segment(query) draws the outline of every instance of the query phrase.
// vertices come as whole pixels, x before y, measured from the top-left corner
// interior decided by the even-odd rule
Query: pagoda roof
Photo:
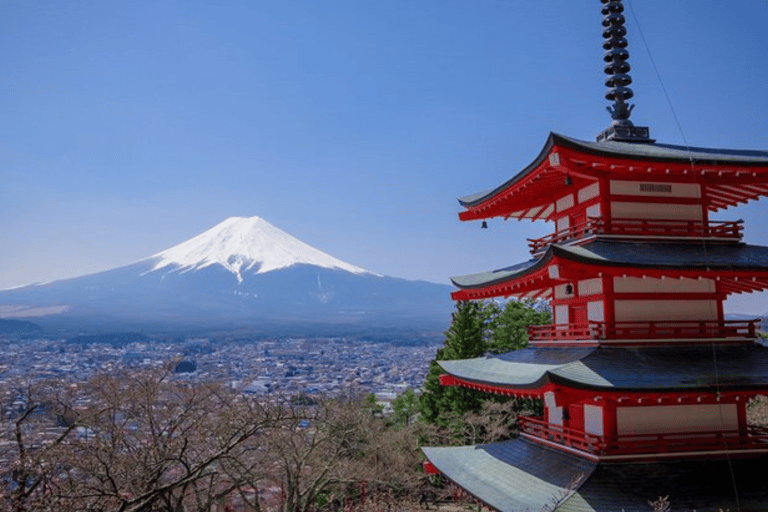
[[[599,239],[580,246],[551,245],[541,257],[501,269],[450,278],[454,285],[462,290],[454,293],[454,298],[460,300],[506,295],[522,295],[534,290],[546,288],[568,279],[568,269],[580,271],[586,266],[616,275],[650,275],[655,276],[696,277],[710,274],[714,278],[725,272],[740,274],[731,286],[734,292],[768,288],[768,247],[739,244],[677,243],[654,243],[606,241]],[[558,273],[549,272],[548,267],[558,265]],[[482,294],[477,296],[465,293],[480,289]]]
[[[551,217],[554,209],[545,207],[557,197],[553,192],[566,186],[563,177],[567,175],[577,184],[597,181],[599,176],[609,174],[625,179],[647,180],[656,175],[667,182],[672,175],[684,181],[693,181],[716,174],[721,182],[708,184],[714,194],[710,209],[714,210],[765,195],[768,190],[754,183],[765,183],[768,178],[768,151],[703,148],[654,143],[621,142],[617,141],[587,142],[551,132],[544,146],[538,155],[529,165],[497,187],[459,198],[459,202],[466,210],[459,215],[463,221],[498,216],[538,219]],[[734,190],[733,186],[745,181],[745,174],[759,173],[763,176],[756,180],[756,174],[751,176],[749,190]]]
[[[612,391],[730,391],[764,389],[768,388],[768,348],[755,344],[723,344],[717,345],[652,346],[639,348],[597,347],[570,348],[530,347],[499,355],[489,355],[473,359],[437,361],[447,373],[465,383],[491,389],[498,392],[523,393],[541,389],[550,384],[558,384],[575,388],[585,388]]]
[[[541,445],[524,438],[509,441],[478,446],[423,448],[424,453],[433,465],[451,481],[492,508],[502,512],[549,509],[561,512],[620,511],[632,512],[649,510],[648,502],[667,495],[674,510],[735,510],[768,511],[768,487],[764,486],[763,470],[765,458],[652,462],[612,464],[594,461]]]

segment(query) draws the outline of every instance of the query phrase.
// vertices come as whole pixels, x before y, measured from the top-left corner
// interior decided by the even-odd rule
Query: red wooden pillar
[[[603,406],[603,411],[604,439],[608,440],[611,439],[616,439],[617,435],[617,402],[612,399],[606,399],[601,401],[601,405]]]
[[[613,276],[607,275],[609,276],[603,275],[602,280],[604,307],[604,322],[608,325],[615,325],[616,320],[615,315],[615,303],[614,280]]]
[[[737,419],[739,427],[739,432],[740,436],[747,436],[747,406],[748,398],[741,396],[738,401],[735,402],[737,407]]]

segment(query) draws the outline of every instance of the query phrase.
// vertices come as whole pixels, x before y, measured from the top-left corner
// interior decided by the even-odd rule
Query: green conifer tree
[[[480,357],[486,352],[487,346],[488,327],[492,319],[499,314],[499,307],[494,303],[472,302],[458,302],[449,328],[445,333],[444,346],[437,351],[435,359],[430,364],[429,372],[425,379],[424,390],[419,401],[419,409],[423,418],[430,423],[445,422],[450,417],[458,418],[467,412],[479,410],[484,394],[476,391],[458,387],[446,387],[439,384],[439,376],[444,372],[437,362],[439,360],[454,360]]]
[[[528,326],[546,324],[551,323],[551,311],[547,308],[536,308],[534,303],[530,301],[524,301],[510,300],[496,317],[492,321],[490,338],[486,346],[487,351],[496,354],[501,354],[525,347],[528,343]]]

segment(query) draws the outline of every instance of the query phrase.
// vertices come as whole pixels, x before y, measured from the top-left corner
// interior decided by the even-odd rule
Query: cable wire
[[[692,150],[688,142],[668,92],[652,54],[645,38],[631,0],[626,0],[629,6],[639,34],[666,99],[683,142],[687,150],[692,171],[695,171],[695,163]],[[724,430],[725,424],[725,420],[723,416],[722,404],[720,402],[721,390],[716,346],[713,338],[710,342],[712,353],[712,358],[714,370],[716,394],[721,430]],[[731,457],[728,445],[727,439],[723,438],[723,442],[725,446],[725,452],[730,474],[736,505],[737,511],[741,512],[739,495]],[[704,257],[704,261],[708,262],[707,245],[705,240],[701,240]],[[711,269],[708,264],[704,267],[707,272]]]

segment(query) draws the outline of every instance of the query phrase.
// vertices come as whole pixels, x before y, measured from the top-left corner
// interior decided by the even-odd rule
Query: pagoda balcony
[[[754,339],[760,319],[751,320],[693,321],[613,322],[615,323],[599,322],[536,325],[528,326],[529,341],[533,344],[566,343],[584,341],[617,340],[626,341],[668,339]]]
[[[598,235],[632,238],[653,239],[704,239],[729,242],[741,240],[743,232],[743,220],[733,221],[712,221],[702,222],[698,221],[631,219],[619,218],[607,220],[599,217],[589,217],[586,222],[574,225],[568,228],[537,239],[528,239],[532,255],[538,255],[544,252],[550,244],[577,243]]]
[[[521,417],[517,418],[520,433],[550,443],[577,450],[597,456],[624,457],[628,458],[645,454],[668,454],[684,452],[694,452],[768,450],[768,429],[755,426],[748,426],[741,430],[711,430],[703,431],[623,435],[617,436],[602,436],[570,428],[547,423],[540,417]]]

